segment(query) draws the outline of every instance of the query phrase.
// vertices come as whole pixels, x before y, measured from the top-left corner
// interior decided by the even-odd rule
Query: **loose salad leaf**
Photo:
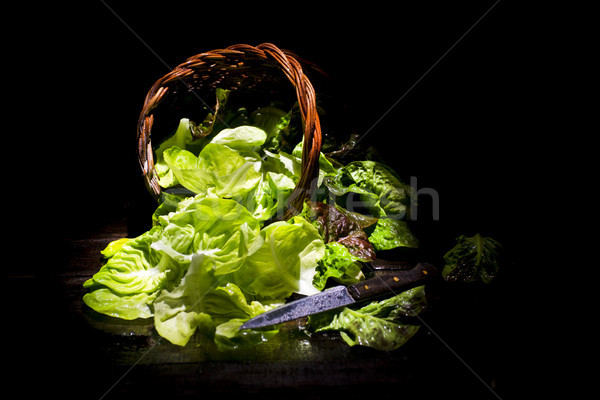
[[[302,218],[298,218],[288,222],[281,221],[270,224],[261,231],[262,244],[253,254],[246,258],[243,268],[235,272],[233,278],[234,282],[259,299],[285,299],[295,292],[300,294],[309,295],[319,292],[312,284],[313,278],[317,265],[317,261],[323,257],[325,249],[324,244],[318,232],[312,225]]]
[[[312,283],[317,289],[322,290],[326,287],[327,283],[330,278],[341,284],[352,284],[360,281],[364,279],[364,275],[362,271],[362,265],[359,258],[350,253],[349,249],[343,244],[336,242],[330,242],[326,244],[324,257],[319,260]]]
[[[168,257],[154,250],[150,246],[162,234],[162,228],[156,227],[134,239],[120,239],[109,244],[103,253],[109,259],[93,277],[84,283],[83,287],[91,290],[83,296],[84,303],[98,312],[115,317],[129,320],[139,318],[148,318],[153,315],[151,305],[157,294],[168,282],[176,277],[179,272],[179,266]]]
[[[418,239],[413,235],[405,221],[388,218],[382,218],[378,219],[374,229],[368,238],[375,251],[388,250],[399,247],[417,248],[419,245]]]
[[[325,243],[336,241],[346,246],[350,252],[359,260],[364,261],[371,261],[375,259],[375,253],[372,245],[369,241],[367,235],[363,230],[361,226],[366,227],[365,220],[357,221],[353,215],[338,207],[319,202],[313,202],[309,204],[309,209],[304,211],[310,220],[314,221]],[[377,219],[371,219],[369,223],[373,223]]]
[[[311,317],[308,322],[317,327],[316,332],[331,330],[339,330],[343,340],[350,346],[361,345],[385,351],[390,351],[398,348],[413,336],[420,326],[410,321],[404,321],[402,317],[413,317],[423,311],[426,307],[425,295],[423,285],[401,293],[388,299],[377,302],[373,302],[359,309],[344,308],[341,312],[332,315]]]
[[[181,185],[197,194],[213,194],[218,197],[225,198],[230,198],[243,195],[254,188],[261,179],[260,169],[261,163],[259,157],[253,157],[245,158],[238,152],[224,145],[215,143],[210,143],[205,146],[197,157],[192,153],[174,146],[162,153],[165,161]]]
[[[178,273],[178,266],[162,253],[151,248],[151,244],[160,238],[162,234],[162,229],[157,227],[134,239],[129,240],[116,251],[93,277],[84,283],[84,287],[89,288],[106,287],[116,294],[121,295],[129,295],[143,293],[152,293],[164,287],[171,278]],[[106,249],[113,249],[117,245],[113,242]],[[110,254],[106,250],[104,254]]]
[[[218,124],[222,118],[223,113],[224,115],[225,106],[229,97],[230,91],[225,89],[217,88],[215,92],[216,96],[216,103],[213,110],[209,110],[208,114],[202,122],[198,124],[192,123],[191,126],[192,136],[196,139],[204,138],[211,134],[213,130]]]
[[[324,182],[333,195],[345,197],[337,203],[351,211],[356,211],[356,207],[366,208],[365,213],[375,217],[389,217],[397,219],[404,219],[413,194],[413,188],[404,183],[383,164],[375,161],[354,161],[343,167],[338,169],[336,173],[327,177]],[[353,196],[358,194],[358,200]]]
[[[187,343],[198,327],[202,326],[209,330],[214,325],[211,316],[203,311],[206,298],[215,283],[214,269],[204,264],[210,264],[203,253],[194,254],[185,275],[181,281],[175,288],[161,292],[154,303],[155,316],[154,323],[157,332],[172,343],[183,346]]]
[[[442,271],[442,277],[446,280],[452,282],[464,282],[468,283],[480,280],[484,283],[490,283],[496,275],[500,268],[502,248],[501,244],[491,237],[483,237],[478,233],[470,237],[462,235],[457,238],[455,246],[447,252],[444,256],[445,265]]]
[[[265,142],[265,149],[276,152],[280,150],[284,143],[284,134],[289,130],[289,126],[291,119],[291,111],[287,113],[280,109],[275,107],[267,106],[269,107],[262,107],[254,111],[251,115],[251,124],[264,130],[267,135]]]
[[[223,352],[228,351],[234,351],[239,348],[244,347],[255,346],[263,342],[268,340],[279,332],[277,328],[269,330],[246,330],[240,331],[239,328],[247,319],[237,318],[239,319],[232,319],[227,322],[221,324],[216,327],[214,340],[218,350]]]
[[[267,138],[267,135],[265,131],[259,128],[252,126],[243,125],[239,127],[231,129],[222,129],[217,135],[212,138],[211,143],[216,144],[221,144],[231,148],[243,150],[252,148],[264,144]]]
[[[84,295],[83,300],[85,304],[96,311],[109,316],[129,320],[150,318],[153,316],[152,307],[158,293],[158,291],[150,294],[146,293],[138,293],[127,295],[116,293],[105,287],[100,287],[92,292]]]
[[[189,262],[194,254],[202,252],[210,263],[216,275],[225,275],[238,269],[246,257],[254,251],[255,241],[259,236],[260,226],[258,221],[242,206],[232,200],[212,198],[205,198],[198,196],[183,209],[171,216],[160,237],[150,246],[167,254],[175,260],[181,262]]]

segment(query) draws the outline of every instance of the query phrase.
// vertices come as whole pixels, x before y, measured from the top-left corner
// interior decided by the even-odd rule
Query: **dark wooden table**
[[[90,231],[51,241],[46,252],[32,250],[24,255],[31,268],[10,269],[7,295],[11,304],[7,326],[12,340],[5,342],[11,356],[11,383],[23,393],[82,399],[151,398],[203,398],[223,394],[241,395],[245,398],[289,397],[306,399],[344,396],[390,398],[417,395],[421,398],[458,398],[497,399],[512,389],[514,375],[508,366],[514,361],[509,339],[511,331],[505,323],[510,314],[497,299],[505,294],[500,284],[483,289],[448,290],[442,285],[432,295],[430,310],[423,316],[426,324],[404,347],[392,352],[381,352],[359,346],[350,347],[334,335],[321,334],[310,337],[297,329],[284,329],[271,340],[253,348],[233,353],[219,353],[210,342],[196,336],[186,347],[178,347],[161,338],[154,329],[151,321],[124,321],[101,315],[86,307],[81,299],[85,291],[81,285],[101,267],[100,251],[111,241],[132,234],[131,221],[119,218],[105,221]]]

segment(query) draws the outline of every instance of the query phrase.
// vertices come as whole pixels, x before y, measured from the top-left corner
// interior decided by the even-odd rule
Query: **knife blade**
[[[393,295],[425,283],[425,281],[437,275],[437,270],[432,264],[422,262],[417,264],[411,269],[395,270],[358,283],[347,286],[339,285],[316,294],[299,299],[261,314],[247,321],[240,326],[239,330],[265,327],[279,324],[326,311],[332,310],[387,295]]]

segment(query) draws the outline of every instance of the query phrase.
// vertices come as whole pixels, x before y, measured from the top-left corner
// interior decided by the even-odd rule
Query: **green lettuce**
[[[301,176],[303,143],[294,138],[296,126],[291,123],[297,109],[286,112],[271,106],[260,108],[251,113],[243,107],[233,110],[227,107],[229,91],[217,90],[215,109],[199,124],[183,117],[174,133],[155,150],[155,164],[160,186],[166,188],[152,217],[152,229],[138,237],[120,239],[110,243],[102,252],[106,262],[83,286],[89,291],[83,296],[84,303],[98,312],[123,319],[152,318],[157,332],[173,344],[185,346],[197,332],[212,339],[219,350],[226,351],[257,344],[277,334],[279,327],[257,330],[238,330],[245,321],[282,304],[293,294],[312,295],[324,289],[331,280],[342,285],[363,280],[362,263],[376,259],[375,252],[401,246],[416,247],[418,243],[403,219],[413,191],[383,164],[372,161],[353,161],[346,165],[320,154],[317,191],[301,214],[287,221],[272,222],[285,211],[286,203]],[[374,302],[359,309],[348,309],[311,318],[312,328],[320,330],[339,330],[346,342],[387,350],[399,347],[419,329],[406,317],[419,311],[424,299],[422,290],[414,289],[380,302]]]
[[[116,293],[105,287],[100,287],[91,292],[84,295],[83,300],[86,305],[98,312],[109,316],[128,320],[132,320],[140,318],[144,319],[153,317],[152,305],[158,294],[158,291],[150,294],[146,293],[137,293],[126,295]]]
[[[261,179],[260,168],[261,164],[259,156],[246,158],[236,151],[224,145],[215,143],[208,143],[197,156],[188,151],[175,146],[168,149],[163,153],[164,159],[178,181],[184,187],[197,194],[209,194],[222,198],[231,198],[243,195],[254,188]]]
[[[501,243],[490,237],[484,237],[478,233],[471,237],[462,235],[457,238],[455,246],[446,253],[443,258],[445,263],[444,267],[442,271],[442,276],[446,281],[471,283],[480,280],[484,283],[490,283],[496,275],[500,268],[503,249]]]
[[[369,242],[372,244],[375,251],[388,250],[399,247],[417,248],[419,245],[419,241],[413,234],[405,221],[388,218],[379,218],[373,230],[368,237]]]
[[[185,346],[198,329],[214,336],[218,347],[233,347],[235,342],[245,338],[246,343],[248,334],[253,338],[252,343],[259,339],[263,333],[227,331],[226,326],[239,325],[247,320],[273,307],[254,301],[248,301],[240,288],[230,282],[225,283],[225,279],[216,275],[205,254],[197,253],[192,256],[192,260],[186,274],[179,285],[170,291],[164,290],[156,299],[154,303],[155,313],[155,328],[160,335],[176,345]],[[278,331],[274,329],[269,334],[274,334]]]
[[[327,315],[320,315],[310,318],[309,322],[317,332],[332,330],[340,331],[341,338],[350,346],[358,345],[371,347],[383,351],[389,351],[394,350],[406,343],[419,330],[419,325],[409,320],[423,311],[426,307],[424,287],[419,286],[378,302],[372,302],[359,309],[344,308],[341,312]]]
[[[159,180],[160,187],[169,188],[179,185],[179,182],[168,164],[164,160],[163,155],[164,151],[174,146],[184,149],[194,141],[194,140],[190,126],[191,122],[187,117],[180,120],[180,121],[175,133],[161,144],[155,151],[155,155],[156,159],[155,166]]]
[[[83,286],[91,290],[84,297],[84,302],[93,309],[104,314],[126,319],[154,317],[155,326],[159,334],[174,344],[185,345],[197,330],[212,333],[222,348],[250,341],[269,333],[233,335],[227,328],[253,317],[278,304],[293,293],[314,294],[318,290],[311,285],[317,262],[324,255],[324,244],[316,228],[301,217],[271,224],[261,230],[260,223],[245,207],[230,199],[208,198],[199,195],[179,202],[174,210],[157,217],[157,223],[151,230],[136,238],[119,240],[109,244],[104,252],[109,261]]]
[[[345,166],[340,168],[332,175],[328,175],[324,182],[330,192],[336,196],[343,196],[344,200],[338,200],[343,204],[337,203],[353,212],[358,207],[366,209],[364,213],[376,217],[388,217],[396,219],[403,219],[407,213],[413,193],[413,188],[401,181],[389,168],[383,164],[375,161],[354,161]],[[358,202],[353,196],[358,194]]]
[[[244,125],[234,128],[223,129],[213,137],[210,143],[224,145],[231,148],[244,150],[245,149],[251,150],[249,149],[263,145],[267,138],[266,132],[258,127],[246,125]]]
[[[325,253],[323,257],[318,262],[312,283],[317,289],[322,290],[326,287],[327,283],[330,278],[340,284],[352,284],[364,279],[364,275],[362,272],[362,265],[359,258],[350,253],[347,247],[340,243],[336,242],[331,242],[326,244]]]
[[[162,233],[162,228],[156,227],[134,239],[120,240],[110,243],[104,251],[104,255],[109,257],[108,260],[92,278],[86,281],[83,286],[91,290],[83,296],[83,302],[93,309],[104,314],[124,319],[148,318],[152,316],[151,304],[157,293],[180,273],[180,266],[168,256],[151,248],[151,244],[159,238]]]
[[[92,290],[82,298],[87,305],[99,312],[124,319],[147,318],[153,315],[150,305],[158,292],[181,279],[195,254],[203,254],[217,275],[228,274],[240,267],[247,255],[252,252],[251,246],[259,235],[260,229],[259,222],[236,201],[198,197],[193,201],[186,202],[186,206],[163,221],[164,225],[158,225],[136,238],[116,241],[109,244],[103,253],[110,258],[93,277],[84,283],[84,287]]]
[[[318,232],[312,225],[302,218],[296,218],[289,222],[282,221],[273,223],[262,229],[261,234],[262,245],[251,255],[246,258],[244,266],[234,273],[233,281],[245,290],[260,299],[282,299],[288,297],[294,292],[306,295],[316,294],[318,291],[312,284],[318,260],[323,257],[325,249],[324,243]]]
[[[280,151],[283,145],[284,145],[285,135],[288,131],[292,113],[291,111],[287,113],[278,108],[269,106],[267,107],[261,107],[253,112],[250,118],[251,124],[264,130],[267,135],[265,142],[265,149],[275,152]]]

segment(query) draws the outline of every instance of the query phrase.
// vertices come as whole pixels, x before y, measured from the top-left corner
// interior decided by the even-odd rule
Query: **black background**
[[[191,55],[237,43],[257,44],[269,41],[320,65],[332,78],[333,93],[351,109],[351,125],[370,142],[406,181],[416,176],[419,188],[431,188],[439,194],[439,221],[432,219],[425,197],[415,229],[424,245],[440,254],[453,245],[455,236],[477,232],[494,237],[504,244],[510,259],[488,291],[476,291],[481,304],[465,311],[456,323],[460,332],[444,331],[444,337],[477,373],[499,374],[502,395],[515,392],[537,360],[537,350],[544,335],[532,315],[541,307],[530,286],[544,266],[530,262],[542,252],[537,246],[549,229],[540,222],[557,213],[565,190],[556,189],[557,167],[547,156],[562,145],[549,137],[548,127],[561,127],[561,117],[546,107],[558,84],[548,85],[547,64],[539,62],[553,57],[548,48],[554,34],[534,25],[541,17],[502,1],[425,2],[391,7],[381,4],[332,6],[323,4],[247,4],[191,2],[94,2],[36,10],[36,18],[30,23],[34,35],[23,39],[14,56],[26,61],[18,82],[21,104],[35,104],[34,112],[27,106],[27,132],[41,164],[35,195],[28,195],[32,209],[41,210],[48,251],[52,255],[66,239],[83,238],[113,221],[127,220],[132,235],[147,227],[155,204],[144,186],[136,152],[136,125],[145,95],[155,81]],[[52,274],[52,263],[10,267],[14,274]],[[456,368],[466,368],[457,359]],[[466,386],[479,384],[474,378]]]
[[[537,134],[530,125],[532,109],[529,97],[538,89],[523,86],[523,76],[532,73],[519,31],[522,15],[501,2],[473,28],[494,2],[427,3],[388,9],[384,7],[326,7],[301,11],[291,6],[193,5],[189,2],[138,6],[96,2],[82,8],[74,7],[50,27],[52,42],[40,51],[50,60],[52,78],[51,130],[58,132],[52,140],[61,156],[53,157],[53,171],[64,177],[58,185],[52,182],[52,192],[67,215],[65,234],[93,228],[95,223],[102,222],[131,202],[135,208],[148,204],[136,158],[135,126],[145,96],[153,82],[191,55],[237,43],[257,44],[270,41],[320,65],[332,77],[332,93],[350,108],[351,124],[359,135],[368,132],[363,141],[373,144],[406,181],[416,176],[419,188],[433,188],[439,193],[441,226],[457,230],[449,234],[482,232],[510,241],[515,234],[508,221],[526,219],[530,212],[527,200],[512,205],[510,199],[525,197],[535,170],[530,164]],[[420,214],[425,220],[430,213],[423,209]]]

